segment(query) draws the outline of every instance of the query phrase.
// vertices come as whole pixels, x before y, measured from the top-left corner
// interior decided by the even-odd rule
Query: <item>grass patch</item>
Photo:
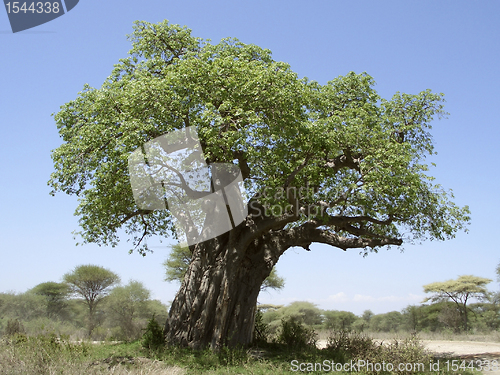
[[[126,374],[137,375],[142,374],[161,375],[220,374],[236,374],[251,375],[270,374],[277,375],[299,373],[291,369],[301,364],[330,363],[334,361],[341,363],[359,359],[393,362],[429,360],[416,339],[382,348],[369,338],[358,335],[338,332],[331,336],[326,348],[318,349],[310,345],[298,347],[281,342],[262,343],[259,347],[232,349],[224,348],[218,352],[172,347],[145,349],[140,341],[115,344],[111,343],[93,344],[89,342],[76,343],[60,338],[55,335],[41,335],[34,338],[19,334],[0,341],[0,375],[28,374],[45,375],[59,374],[63,375]],[[392,372],[355,371],[359,374],[388,374]],[[323,374],[330,371],[318,371],[308,371],[307,374]],[[347,372],[335,371],[335,373],[346,374]],[[442,371],[438,374],[453,374]],[[462,375],[468,374],[462,371]]]

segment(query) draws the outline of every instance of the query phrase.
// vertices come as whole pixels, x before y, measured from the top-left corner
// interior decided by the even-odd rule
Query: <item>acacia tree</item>
[[[62,317],[64,310],[67,306],[67,298],[70,291],[68,285],[64,283],[50,282],[45,282],[37,285],[29,291],[35,294],[40,295],[45,297],[47,305],[47,315],[49,318],[58,317]]]
[[[165,268],[166,274],[165,280],[170,282],[175,281],[182,282],[187,272],[192,256],[190,248],[181,244],[172,245],[170,254],[163,264]],[[278,275],[274,267],[267,278],[263,282],[261,286],[261,291],[270,289],[281,290],[284,286],[284,279]]]
[[[144,318],[148,311],[148,303],[150,296],[150,291],[139,281],[130,280],[128,284],[124,286],[116,286],[109,294],[106,303],[108,312],[108,316],[113,323],[118,323],[124,337],[129,340],[136,339],[140,332],[140,327],[137,321],[140,317]]]
[[[147,253],[147,237],[175,235],[171,210],[144,209],[135,202],[129,178],[128,156],[147,142],[176,130],[192,127],[196,129],[206,164],[220,163],[233,164],[239,168],[249,199],[245,219],[232,229],[209,240],[191,245],[192,256],[185,278],[172,304],[164,329],[168,343],[196,347],[247,344],[251,341],[256,302],[261,286],[282,254],[292,246],[310,250],[311,243],[323,243],[342,250],[359,249],[365,254],[383,247],[428,239],[442,240],[454,237],[469,221],[468,208],[457,207],[451,200],[451,194],[432,182],[424,162],[425,155],[434,153],[429,129],[433,117],[444,115],[442,94],[435,94],[428,90],[415,95],[396,93],[390,101],[380,98],[373,88],[374,80],[367,74],[350,73],[324,84],[298,78],[288,64],[273,60],[269,50],[230,39],[214,44],[192,36],[189,29],[164,22],[154,24],[135,22],[129,57],[120,60],[100,89],[85,86],[75,99],[62,106],[55,119],[63,144],[52,152],[55,170],[49,182],[53,190],[78,195],[81,232],[84,241],[115,246],[118,242],[118,233],[126,232],[139,252]]]
[[[495,293],[494,293],[492,297],[493,297],[492,300],[493,304],[496,306],[500,305],[500,291],[499,291]],[[496,269],[497,279],[498,282],[500,282],[500,262]]]
[[[95,265],[83,265],[75,267],[73,271],[66,274],[63,277],[64,282],[68,285],[71,292],[75,295],[83,297],[84,301],[89,309],[88,320],[88,335],[90,337],[96,325],[95,318],[96,309],[99,303],[108,295],[110,288],[120,282],[120,277],[108,269]]]
[[[450,300],[454,302],[461,317],[464,330],[468,331],[468,309],[467,304],[471,298],[475,298],[480,300],[488,298],[488,292],[485,285],[491,282],[491,279],[483,278],[470,275],[464,275],[455,280],[450,280],[443,282],[437,282],[425,285],[424,286],[424,293],[434,293],[434,295],[425,299],[423,302],[431,300],[434,302],[441,302]]]

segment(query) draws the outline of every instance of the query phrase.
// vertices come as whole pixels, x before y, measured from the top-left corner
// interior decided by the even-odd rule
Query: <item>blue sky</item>
[[[51,113],[57,112],[61,105],[75,98],[85,83],[99,88],[120,58],[124,58],[131,47],[125,36],[131,33],[133,20],[157,22],[165,19],[192,29],[194,35],[216,42],[225,37],[233,37],[271,50],[275,60],[288,62],[299,75],[322,83],[349,72],[368,72],[377,82],[376,89],[382,97],[389,98],[396,92],[417,93],[428,88],[445,94],[448,119],[433,122],[432,132],[438,154],[431,160],[438,165],[430,171],[444,187],[453,189],[458,205],[470,205],[473,221],[468,234],[459,233],[455,239],[447,242],[427,242],[406,248],[402,254],[396,248],[363,258],[356,250],[346,251],[314,244],[311,252],[292,248],[280,259],[276,271],[287,280],[282,292],[263,293],[259,300],[264,303],[284,304],[297,300],[309,300],[324,309],[349,310],[360,315],[366,308],[378,313],[401,309],[410,304],[418,304],[424,297],[422,285],[470,274],[495,279],[495,267],[500,263],[500,253],[497,237],[499,221],[495,213],[500,203],[497,192],[500,127],[500,43],[499,2],[441,1],[251,1],[168,1],[150,0],[137,2],[82,0],[71,12],[46,24],[15,34],[11,32],[6,12],[0,9],[0,42],[2,57],[0,61],[0,124],[2,133],[0,203],[0,292],[11,291],[23,292],[41,282],[60,280],[62,275],[79,264],[100,264],[119,274],[125,282],[130,279],[142,280],[157,299],[167,302],[174,298],[178,285],[164,282],[164,271],[161,264],[168,255],[168,248],[164,246],[144,258],[137,254],[128,255],[126,242],[113,249],[94,245],[76,246],[71,232],[78,229],[78,218],[72,215],[77,205],[76,198],[59,194],[51,198],[47,181],[53,168],[49,152],[61,144]],[[496,292],[500,285],[494,280],[489,289]]]

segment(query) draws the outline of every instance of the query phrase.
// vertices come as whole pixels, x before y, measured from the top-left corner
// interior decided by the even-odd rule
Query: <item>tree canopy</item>
[[[30,290],[32,293],[43,296],[45,297],[47,305],[47,314],[49,317],[58,316],[62,313],[67,304],[66,300],[70,292],[70,289],[68,285],[64,283],[50,282],[45,282],[37,285]]]
[[[117,245],[119,229],[123,227],[134,238],[137,249],[148,250],[144,237],[172,235],[171,216],[164,210],[145,212],[137,208],[132,195],[127,167],[127,155],[146,142],[166,133],[188,126],[196,126],[206,159],[210,162],[238,163],[249,195],[263,205],[273,206],[280,215],[270,217],[261,225],[270,228],[288,225],[300,228],[301,245],[307,246],[312,242],[322,242],[345,249],[354,247],[375,248],[385,245],[401,245],[404,239],[448,239],[469,220],[467,207],[460,208],[450,201],[451,194],[433,182],[422,159],[435,151],[429,131],[431,119],[445,115],[442,96],[427,90],[415,95],[396,93],[391,100],[380,98],[373,88],[375,81],[367,74],[347,73],[324,84],[297,77],[288,64],[273,60],[269,50],[233,39],[224,39],[216,45],[191,36],[191,30],[164,21],[157,24],[136,21],[131,39],[133,45],[128,58],[121,59],[100,89],[86,85],[76,99],[62,106],[54,118],[64,143],[52,153],[55,169],[49,183],[55,190],[78,195],[80,202],[76,212],[80,218],[83,241]],[[308,188],[312,189],[298,198],[289,195],[286,189]]]
[[[488,292],[485,286],[493,280],[485,278],[470,275],[463,275],[454,280],[450,280],[443,282],[437,282],[425,285],[424,286],[424,293],[434,293],[434,295],[425,299],[424,302],[431,300],[434,302],[439,302],[451,300],[455,303],[463,320],[464,329],[468,330],[467,308],[467,304],[471,299],[475,298],[480,300],[488,298]]]
[[[82,297],[87,305],[89,310],[89,327],[88,332],[90,336],[94,328],[94,316],[96,307],[108,294],[112,286],[117,285],[120,281],[119,276],[111,271],[96,265],[81,265],[76,267],[72,272],[66,273],[63,277],[64,282],[69,286],[71,292],[74,294]]]
[[[106,306],[110,318],[119,324],[122,332],[123,337],[130,338],[136,338],[140,336],[140,329],[135,321],[138,316],[143,315],[147,312],[148,303],[150,298],[150,292],[140,281],[131,280],[127,285],[114,287],[107,297]]]

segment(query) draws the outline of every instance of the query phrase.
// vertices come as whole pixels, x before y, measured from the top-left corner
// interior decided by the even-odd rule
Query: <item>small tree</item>
[[[142,346],[147,349],[156,350],[160,348],[165,345],[165,341],[163,329],[156,320],[154,316],[149,320],[142,339]]]
[[[492,302],[496,308],[498,305],[500,305],[500,290],[492,295]],[[497,279],[498,282],[500,282],[500,263],[499,263],[496,269]]]
[[[264,321],[269,323],[274,322],[273,325],[279,324],[284,319],[288,321],[290,317],[296,321],[310,326],[322,324],[323,319],[322,316],[322,310],[318,308],[315,304],[305,301],[296,301],[286,306],[281,306],[263,305],[268,308],[264,315]]]
[[[372,311],[368,309],[369,310],[365,310],[362,315],[362,319],[366,321],[368,323],[370,322],[371,318],[375,315]]]
[[[37,285],[29,291],[35,294],[45,297],[47,305],[47,316],[50,318],[57,317],[61,318],[64,311],[67,306],[67,299],[70,292],[68,285],[64,283],[50,282],[45,282]]]
[[[140,332],[140,328],[136,322],[137,318],[144,315],[150,295],[150,291],[140,282],[131,280],[127,285],[115,287],[110,293],[107,300],[107,304],[108,316],[113,322],[117,322],[122,332],[122,335],[127,339],[133,339],[137,337]]]
[[[405,308],[404,308],[402,312],[404,319],[406,327],[409,331],[413,332],[417,332],[420,328],[420,316],[419,307],[414,305],[410,305]]]
[[[483,278],[470,275],[464,275],[455,280],[450,280],[443,282],[437,282],[425,285],[424,286],[425,293],[434,293],[434,295],[425,299],[423,302],[431,301],[436,302],[448,301],[450,300],[454,302],[462,319],[464,331],[468,331],[468,327],[467,304],[472,297],[481,300],[488,299],[488,293],[485,285],[491,282],[491,279]]]
[[[399,331],[402,327],[403,323],[403,316],[400,312],[396,311],[392,311],[387,313],[374,315],[370,320],[370,330],[377,332],[395,332]]]
[[[64,282],[68,284],[71,292],[75,295],[83,297],[89,309],[88,320],[88,335],[90,337],[95,327],[95,315],[97,306],[109,292],[110,288],[120,282],[120,279],[118,275],[102,267],[95,265],[82,265],[77,267],[71,272],[64,275],[63,278]]]
[[[351,331],[353,323],[359,319],[352,312],[344,311],[327,310],[323,312],[324,318],[324,324],[325,328],[330,329],[336,330]]]

